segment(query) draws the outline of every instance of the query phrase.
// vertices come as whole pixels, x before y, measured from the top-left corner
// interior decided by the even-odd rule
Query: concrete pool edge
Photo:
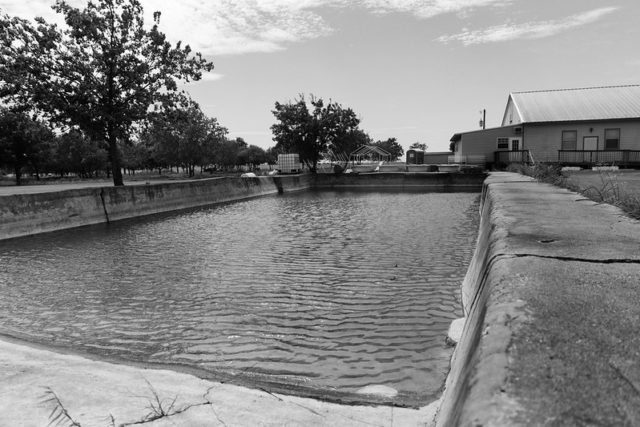
[[[552,422],[565,425],[592,423],[596,425],[622,425],[640,420],[640,367],[637,356],[640,340],[634,333],[640,326],[640,311],[636,283],[640,273],[640,224],[613,206],[594,203],[578,194],[512,173],[492,173],[484,184],[481,206],[481,223],[475,252],[462,287],[462,297],[466,319],[461,339],[455,350],[436,425],[542,425]]]
[[[177,426],[199,426],[222,425],[233,426],[256,425],[313,425],[324,426],[347,425],[380,425],[389,426],[422,425],[435,416],[437,401],[418,410],[388,406],[369,406],[343,405],[307,398],[291,396],[201,379],[192,375],[168,370],[149,369],[88,359],[70,354],[64,354],[0,339],[0,364],[2,368],[0,410],[3,421],[13,426],[40,426],[48,424],[49,415],[56,405],[50,398],[53,392],[73,419],[83,426],[108,425],[112,416],[116,425],[140,424],[154,426],[170,425]],[[167,409],[175,397],[174,414],[140,423],[150,414],[150,405],[157,397]]]

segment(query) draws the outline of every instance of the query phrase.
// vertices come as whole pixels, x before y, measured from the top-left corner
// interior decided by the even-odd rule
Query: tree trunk
[[[114,186],[124,186],[123,179],[121,168],[121,163],[120,154],[117,145],[117,138],[111,133],[108,137],[109,154],[111,161],[111,170],[113,177]]]
[[[17,187],[18,186],[20,186],[22,182],[21,181],[21,165],[17,164],[14,166],[14,170],[16,182]]]

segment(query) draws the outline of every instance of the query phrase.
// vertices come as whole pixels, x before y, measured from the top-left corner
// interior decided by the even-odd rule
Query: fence
[[[558,150],[558,162],[561,164],[589,165],[598,164],[607,164],[625,166],[636,165],[640,165],[640,151],[632,150],[609,150],[605,151],[589,150]]]

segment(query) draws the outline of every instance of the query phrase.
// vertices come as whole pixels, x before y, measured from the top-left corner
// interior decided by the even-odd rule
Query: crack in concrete
[[[106,221],[107,225],[108,223],[109,225],[110,221],[108,213],[105,202],[104,195],[104,188],[101,188],[100,193],[99,192],[100,196]]]
[[[469,304],[469,309],[475,305],[485,286],[486,280],[491,271],[494,264],[498,261],[504,259],[526,258],[527,257],[556,260],[570,262],[580,262],[596,264],[636,264],[640,265],[640,259],[620,259],[616,258],[612,259],[602,259],[604,260],[564,256],[542,255],[539,254],[523,253],[508,254],[504,253],[499,253],[492,256],[484,262],[484,266],[482,270],[482,274],[478,282],[479,284],[472,299]],[[467,313],[467,308],[465,308],[465,313]]]
[[[296,405],[306,410],[307,410],[315,415],[320,417],[325,418],[325,416],[310,408],[298,403],[289,401],[288,403]],[[259,388],[259,390],[264,392],[265,393],[270,395],[280,401],[283,402],[284,400],[275,394],[263,388]]]
[[[205,402],[198,403],[188,404],[168,414],[165,414],[154,417],[148,418],[134,422],[120,424],[119,427],[123,427],[137,425],[142,425],[156,421],[163,418],[167,418],[184,413],[192,408],[201,406],[205,406],[209,405],[217,419],[222,425],[226,427],[226,423],[220,418],[213,407],[213,402],[207,398],[208,394],[217,386],[210,386],[203,395],[202,398]]]
[[[202,398],[208,402],[211,410],[218,421],[225,427],[227,427],[227,425],[222,419],[216,411],[212,401],[208,398],[209,393],[215,388],[219,386],[218,385],[214,385],[210,387],[209,387],[203,395]]]
[[[512,258],[532,257],[546,259],[550,259],[562,261],[577,262],[581,262],[599,264],[614,264],[618,263],[623,264],[640,264],[640,259],[627,259],[623,258],[601,259],[595,259],[564,256],[545,255],[524,253],[525,254],[501,254],[502,256]]]
[[[129,423],[124,423],[118,426],[122,427],[137,425],[142,425],[156,421],[163,418],[168,418],[184,413],[190,409],[196,407],[201,406],[212,405],[212,402],[208,401],[206,402],[198,403],[187,405],[183,407],[168,414],[160,415],[145,419]],[[222,420],[219,419],[223,424]]]
[[[611,358],[609,361],[609,365],[635,390],[638,395],[640,395],[640,383],[638,382],[638,378],[637,374],[634,379],[634,376],[629,371],[629,366],[623,366],[626,364],[622,361],[616,358]],[[634,364],[631,362],[631,366]]]

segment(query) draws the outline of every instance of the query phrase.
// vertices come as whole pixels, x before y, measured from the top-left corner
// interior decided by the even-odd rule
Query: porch
[[[558,150],[558,163],[562,165],[588,166],[600,164],[609,165],[615,165],[625,167],[636,166],[640,166],[640,150]]]

